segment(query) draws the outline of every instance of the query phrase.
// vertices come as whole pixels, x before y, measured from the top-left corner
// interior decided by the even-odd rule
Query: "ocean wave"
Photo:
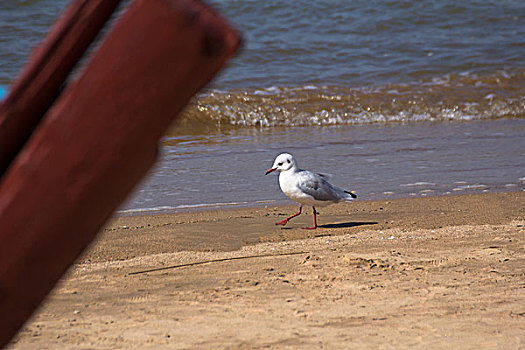
[[[310,85],[295,87],[277,86],[255,89],[222,91],[214,90],[199,95],[190,105],[179,119],[177,126],[182,129],[189,128],[266,127],[287,126],[313,126],[387,123],[431,122],[442,121],[464,121],[480,119],[523,118],[525,113],[525,70],[511,72],[501,71],[489,74],[464,73],[455,75],[450,74],[414,84],[391,84],[379,86],[353,87]]]
[[[141,207],[137,208],[126,209],[118,210],[116,214],[125,215],[137,215],[147,213],[160,213],[176,211],[189,210],[202,209],[206,209],[218,207],[227,207],[240,206],[249,204],[249,202],[228,202],[210,203],[192,204],[172,206]]]

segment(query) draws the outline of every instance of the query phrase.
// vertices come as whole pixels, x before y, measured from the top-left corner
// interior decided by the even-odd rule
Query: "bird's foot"
[[[311,227],[305,227],[302,229],[311,230],[317,229],[317,226],[313,226]]]
[[[275,225],[281,225],[283,226],[287,224],[288,220],[289,219],[285,219],[279,222],[276,222]]]

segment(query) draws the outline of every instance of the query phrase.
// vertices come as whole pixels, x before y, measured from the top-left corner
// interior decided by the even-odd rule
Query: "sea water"
[[[333,174],[332,182],[347,189],[356,191],[361,199],[524,190],[525,179],[525,1],[398,1],[286,0],[278,1],[216,0],[209,3],[240,30],[244,39],[244,47],[211,84],[195,98],[162,140],[160,161],[122,207],[121,212],[130,213],[164,210],[179,210],[240,205],[274,205],[291,203],[279,190],[276,176],[263,176],[277,154],[287,151],[295,155],[301,167],[319,172]],[[0,85],[7,89],[19,72],[30,51],[41,39],[67,2],[63,0],[5,0],[0,3]]]

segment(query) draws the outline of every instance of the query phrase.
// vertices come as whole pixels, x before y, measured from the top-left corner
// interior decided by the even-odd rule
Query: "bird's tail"
[[[351,198],[352,199],[356,199],[357,197],[357,196],[354,191],[344,191],[344,193],[349,194]]]

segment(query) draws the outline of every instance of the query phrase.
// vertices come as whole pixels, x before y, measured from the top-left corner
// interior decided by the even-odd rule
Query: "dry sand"
[[[302,226],[311,224],[311,211],[293,221],[283,229],[272,224],[295,211],[295,207],[259,208],[152,216],[115,218],[101,233],[99,239],[68,273],[40,309],[10,344],[10,349],[163,349],[255,349],[262,348],[391,349],[408,348],[431,349],[525,349],[525,192],[506,193],[358,202],[323,208],[318,220],[323,227],[315,231],[301,230]]]

